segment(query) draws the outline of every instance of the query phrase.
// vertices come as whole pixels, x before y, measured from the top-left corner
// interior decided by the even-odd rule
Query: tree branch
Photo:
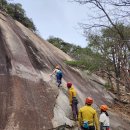
[[[82,29],[88,29],[95,28],[100,27],[98,28],[103,27],[108,28],[112,30],[113,29],[109,26],[101,24],[92,24],[94,25],[88,24],[84,24],[80,23],[80,26],[84,28]]]
[[[88,3],[93,4],[99,9],[106,15],[106,17],[110,23],[114,28],[117,32],[120,37],[120,39],[122,40],[122,44],[124,40],[125,39],[123,34],[118,28],[114,22],[113,22],[111,18],[106,11],[103,6],[101,1],[99,0],[73,0],[81,4],[87,4]],[[94,25],[92,26],[91,27],[91,28],[94,27],[102,27],[105,25],[101,26],[103,25],[98,26]],[[126,43],[128,47],[129,51],[130,49],[130,45],[127,43]],[[129,3],[130,2],[126,1],[124,2],[123,0],[122,3],[123,3],[127,4],[125,3],[127,2],[128,5]],[[90,27],[88,28],[89,30],[90,28]]]

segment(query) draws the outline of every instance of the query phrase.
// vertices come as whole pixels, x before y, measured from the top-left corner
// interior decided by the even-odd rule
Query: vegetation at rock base
[[[28,28],[32,30],[32,31],[36,31],[36,28],[32,20],[33,19],[31,19],[26,16],[26,13],[24,9],[23,9],[21,4],[17,3],[10,3],[5,0],[0,0],[0,9],[5,11],[7,13],[14,19],[18,21],[24,25]]]
[[[101,55],[98,53],[93,52],[89,47],[83,48],[79,46],[73,45],[75,44],[68,43],[59,38],[53,37],[51,36],[48,40],[48,42],[52,43],[55,46],[63,51],[67,54],[71,56],[71,57],[75,59],[75,61],[64,61],[68,64],[74,67],[75,67],[85,70],[89,70],[93,72],[94,71],[98,70],[98,69],[101,64],[100,65],[101,60],[100,62],[101,58]]]

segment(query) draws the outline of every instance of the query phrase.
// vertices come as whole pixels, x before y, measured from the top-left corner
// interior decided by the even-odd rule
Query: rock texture
[[[67,91],[65,85],[67,81],[72,81],[77,90],[80,103],[79,106],[82,106],[84,103],[84,99],[88,96],[92,96],[95,102],[94,106],[97,110],[101,104],[108,104],[109,106],[113,104],[113,98],[101,85],[93,80],[99,80],[98,82],[102,81],[95,76],[88,76],[80,71],[75,69],[68,66],[63,62],[66,60],[71,60],[73,59],[60,50],[44,40],[35,34],[18,22],[13,20],[10,16],[0,11],[0,130],[50,130],[54,127],[61,125],[67,124],[67,126],[74,127],[75,123],[71,119],[71,115],[70,108],[68,102]],[[49,74],[57,64],[59,64],[64,74],[63,83],[63,87],[59,91],[57,88],[54,79],[50,79]],[[120,130],[127,130],[128,127],[130,129],[129,120],[123,121],[119,114],[111,111],[112,130],[116,130],[115,128],[122,126]]]

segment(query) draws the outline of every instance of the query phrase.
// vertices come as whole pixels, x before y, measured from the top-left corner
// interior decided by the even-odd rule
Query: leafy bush
[[[101,64],[98,64],[95,62],[91,60],[90,61],[88,60],[89,61],[81,60],[79,61],[65,61],[65,63],[73,67],[74,67],[84,70],[88,70],[92,72],[98,70],[100,65]]]

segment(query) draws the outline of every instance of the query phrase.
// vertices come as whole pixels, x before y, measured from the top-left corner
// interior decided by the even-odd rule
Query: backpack
[[[63,75],[62,71],[60,70],[58,70],[56,74],[57,76],[62,77]]]

